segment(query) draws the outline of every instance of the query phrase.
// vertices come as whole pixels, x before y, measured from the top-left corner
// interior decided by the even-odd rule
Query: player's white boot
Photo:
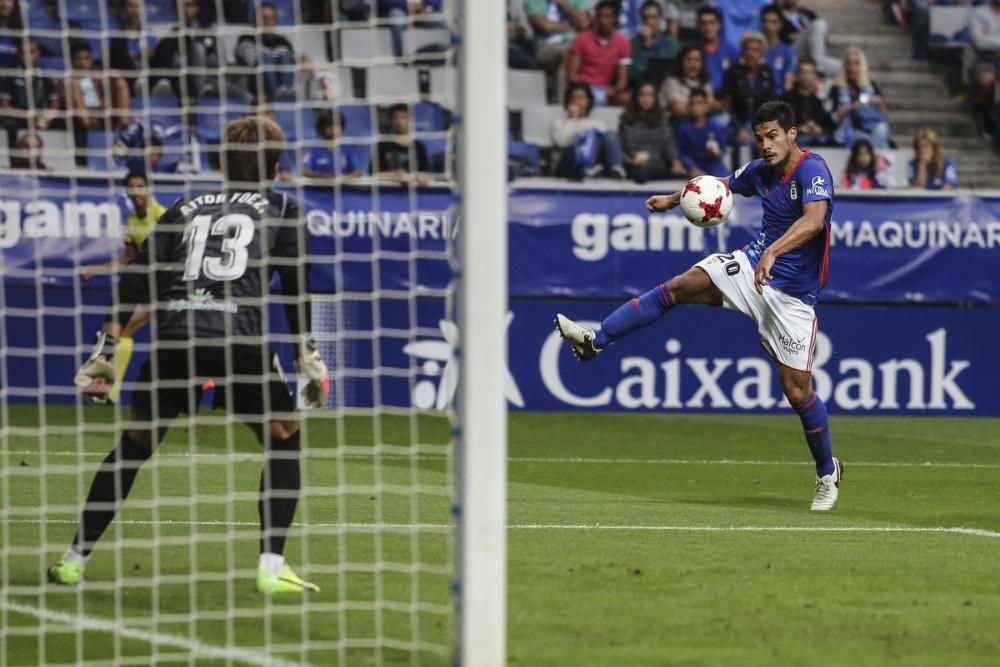
[[[108,399],[108,393],[114,383],[115,373],[114,356],[115,338],[108,336],[102,330],[98,335],[91,355],[75,374],[74,383],[84,396],[95,403],[106,403]]]
[[[832,509],[838,499],[839,493],[839,484],[842,478],[843,472],[843,466],[839,460],[835,457],[833,458],[834,470],[831,474],[816,478],[815,496],[811,506],[811,510],[820,511],[824,511]]]
[[[557,314],[555,318],[555,324],[562,338],[569,342],[574,356],[581,361],[587,361],[595,357],[601,351],[594,347],[595,332],[591,329],[581,325],[561,314]]]

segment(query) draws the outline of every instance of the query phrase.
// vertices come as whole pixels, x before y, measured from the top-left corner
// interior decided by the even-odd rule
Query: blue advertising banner
[[[683,271],[710,253],[738,249],[753,240],[761,228],[760,201],[735,196],[733,211],[725,224],[709,231],[690,226],[677,211],[652,215],[642,206],[648,193],[595,192],[588,190],[545,191],[537,190],[513,190],[510,201],[511,296],[560,296],[605,297],[634,296]],[[880,302],[1000,302],[1000,200],[967,195],[928,197],[837,195],[831,226],[830,276],[821,301]]]
[[[513,188],[510,197],[510,292],[513,297],[617,298],[641,293],[651,286],[681,272],[709,253],[740,248],[754,237],[760,226],[760,202],[737,196],[730,219],[717,229],[704,231],[686,223],[678,213],[650,214],[642,207],[648,192],[537,189]],[[1000,199],[963,194],[954,196],[860,195],[837,195],[831,230],[831,273],[821,301],[882,303],[971,302],[1000,303]],[[289,189],[300,198],[310,236],[312,289],[318,292],[418,290],[425,294],[441,293],[452,277],[447,248],[458,232],[452,191],[444,188],[421,189],[417,194],[400,187],[358,187]],[[107,261],[120,255],[128,206],[119,185],[106,179],[78,180],[0,176],[0,271],[6,280],[72,284],[81,265]],[[179,195],[214,187],[213,183],[157,184],[157,197],[168,206]]]
[[[575,361],[552,325],[555,312],[596,323],[618,304],[609,301],[513,300],[508,317],[509,355],[505,391],[511,409],[670,412],[771,412],[786,408],[773,362],[759,345],[755,327],[749,319],[730,310],[687,306],[608,348],[588,364]],[[853,414],[967,415],[1000,416],[1000,401],[995,388],[1000,362],[1000,349],[992,341],[1000,326],[1000,307],[963,308],[920,306],[831,305],[819,308],[820,328],[813,368],[814,384],[832,412]],[[447,318],[444,299],[338,298],[318,296],[313,303],[314,336],[331,369],[331,405],[347,407],[393,406],[440,410],[453,400],[458,371],[451,353],[460,333]],[[107,291],[47,287],[9,286],[4,290],[3,347],[0,351],[6,385],[1,388],[12,401],[37,401],[40,390],[48,403],[76,401],[73,374],[90,349],[93,333],[99,329],[108,299]],[[272,335],[287,370],[292,368],[290,340],[280,308],[271,308]],[[133,377],[145,354],[139,350],[130,369]]]

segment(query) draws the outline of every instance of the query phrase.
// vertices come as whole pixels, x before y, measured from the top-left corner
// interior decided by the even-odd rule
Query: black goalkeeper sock
[[[119,446],[109,453],[95,475],[81,517],[77,532],[74,538],[74,549],[85,556],[88,556],[115,516],[120,506],[128,496],[139,469],[152,456],[152,448],[134,441],[126,432],[122,436]]]
[[[266,459],[260,482],[260,496],[258,504],[261,526],[261,553],[283,554],[285,542],[295,513],[301,485],[299,459],[300,455],[300,435],[298,431],[293,435],[285,440],[271,439],[270,449],[266,453]]]

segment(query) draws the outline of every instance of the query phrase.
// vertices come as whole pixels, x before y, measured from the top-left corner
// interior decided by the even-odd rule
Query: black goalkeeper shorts
[[[224,409],[246,421],[257,423],[281,418],[297,409],[274,350],[268,346],[240,345],[229,346],[200,344],[195,348],[185,341],[166,340],[159,342],[141,367],[131,401],[133,415],[143,421],[156,420],[164,425],[182,413],[193,414],[197,409],[202,393],[202,385],[211,379],[216,387],[214,406]]]

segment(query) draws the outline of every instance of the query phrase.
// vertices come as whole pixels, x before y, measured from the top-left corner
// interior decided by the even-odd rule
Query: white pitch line
[[[646,531],[671,532],[801,532],[869,533],[946,533],[991,538],[1000,538],[1000,531],[960,527],[864,526],[722,526],[620,525],[595,523],[591,524],[509,524],[507,529],[514,530]],[[347,530],[443,530],[452,528],[452,524],[354,523],[311,523],[298,525],[303,529],[314,528],[339,528]],[[258,527],[260,523],[252,521],[235,521],[209,520],[205,521],[159,520],[116,520],[117,523],[128,525],[184,525],[238,527]],[[45,523],[58,524],[77,524],[77,519],[44,519]],[[8,519],[9,523],[35,524],[42,523],[40,519],[16,519]]]
[[[269,667],[293,667],[299,664],[279,658],[234,647],[223,647],[160,632],[149,632],[109,620],[83,615],[75,615],[17,603],[7,600],[0,600],[0,607],[13,612],[32,616],[39,620],[66,624],[78,629],[111,633],[127,639],[132,639],[146,642],[152,645],[173,647],[187,651],[194,657],[214,658],[238,661],[245,664]]]
[[[809,464],[807,460],[793,461],[765,460],[656,458],[652,459],[632,458],[552,457],[508,457],[510,463],[583,464],[668,465],[744,465],[767,466],[804,466]],[[933,461],[915,462],[856,461],[847,459],[843,462],[850,467],[986,469],[1000,469],[1000,463],[937,462]],[[157,452],[156,457],[181,458],[220,459],[241,462],[261,462],[262,454],[240,453],[195,453],[182,451],[178,452]],[[377,457],[373,454],[337,454],[335,450],[306,450],[303,455],[307,458],[342,458],[356,460],[369,460]],[[83,452],[60,450],[46,450],[46,456],[106,458],[107,452]],[[384,452],[376,456],[390,459],[395,458],[408,460],[412,458],[426,460],[445,459],[445,454],[428,454],[410,455]],[[10,456],[38,456],[41,452],[36,450],[7,450]]]

